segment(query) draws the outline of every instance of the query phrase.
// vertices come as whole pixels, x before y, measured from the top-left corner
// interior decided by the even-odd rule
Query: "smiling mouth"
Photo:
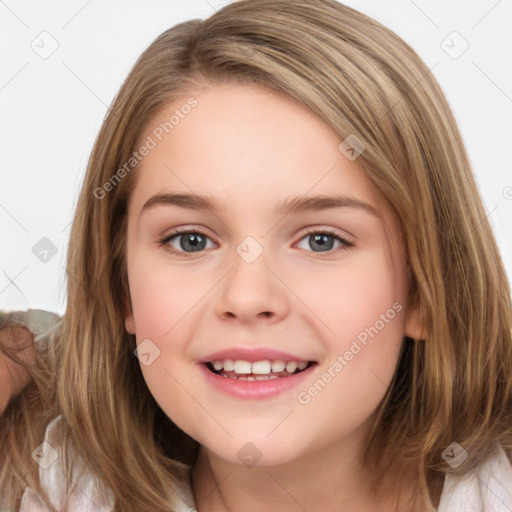
[[[208,370],[216,375],[235,380],[250,381],[265,381],[293,376],[306,370],[317,363],[313,361],[309,361],[305,366],[301,365],[301,367],[295,365],[289,366],[283,370],[279,371],[273,371],[271,368],[270,371],[259,371],[257,374],[246,370],[241,372],[237,372],[233,370],[227,370],[223,368],[215,369],[213,363],[211,362],[204,363]],[[293,366],[297,366],[294,370]]]

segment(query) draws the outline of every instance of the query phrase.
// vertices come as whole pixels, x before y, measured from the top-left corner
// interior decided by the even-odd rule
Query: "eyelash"
[[[326,255],[330,255],[347,250],[356,245],[329,228],[325,228],[323,229],[312,229],[303,234],[299,241],[300,241],[312,234],[323,234],[334,238],[342,243],[341,247],[325,251]],[[161,246],[166,246],[167,250],[176,255],[182,256],[186,258],[193,257],[194,252],[189,253],[184,251],[180,251],[176,250],[167,244],[174,238],[180,235],[187,234],[195,234],[210,238],[204,233],[196,229],[177,229],[170,234],[158,240],[158,244]],[[321,259],[323,252],[316,253],[308,250],[317,256],[314,257]],[[204,251],[195,251],[199,253]]]

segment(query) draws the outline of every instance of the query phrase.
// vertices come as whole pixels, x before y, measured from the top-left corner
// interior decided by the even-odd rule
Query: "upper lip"
[[[299,356],[269,348],[260,347],[251,349],[242,347],[233,347],[212,353],[197,361],[200,363],[212,362],[218,360],[224,360],[228,359],[237,360],[242,360],[252,362],[267,360],[276,361],[274,360],[305,362],[312,361],[309,359],[305,359]]]

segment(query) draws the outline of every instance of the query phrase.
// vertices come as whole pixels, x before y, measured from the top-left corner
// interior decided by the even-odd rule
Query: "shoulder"
[[[452,475],[446,476],[439,505],[438,512],[479,512],[483,509],[487,512],[510,512],[512,508],[512,465],[501,445],[497,445],[494,455],[488,459],[472,473],[463,477]]]
[[[90,512],[111,512],[113,508],[113,497],[111,493],[99,485],[99,481],[85,466],[79,457],[76,457],[71,448],[65,451],[62,441],[61,416],[57,416],[47,427],[44,440],[33,452],[32,456],[39,466],[38,472],[41,485],[52,505],[59,510]],[[49,512],[45,505],[40,495],[31,488],[27,488],[22,498],[20,512]],[[69,464],[71,471],[66,471]]]
[[[62,416],[57,416],[47,427],[43,443],[33,451],[32,456],[39,466],[39,480],[51,503],[58,510],[65,510],[69,512],[112,512],[114,505],[114,497],[112,492],[100,483],[96,476],[90,471],[76,454],[70,446],[65,453],[62,441]],[[189,471],[183,473],[182,484],[178,490],[179,500],[173,510],[177,512],[190,512],[195,511],[195,505],[189,478]],[[31,488],[27,488],[22,498],[20,512],[49,512],[40,495]]]

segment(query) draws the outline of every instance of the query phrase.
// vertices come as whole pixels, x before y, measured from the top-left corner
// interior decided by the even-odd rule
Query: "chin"
[[[299,441],[293,442],[294,446],[286,446],[282,441],[277,438],[273,440],[269,439],[253,438],[253,441],[249,435],[236,437],[221,449],[217,446],[213,449],[208,447],[215,455],[230,463],[251,468],[255,466],[264,467],[276,466],[292,462],[300,456],[303,450],[298,451],[295,449],[301,445]]]

